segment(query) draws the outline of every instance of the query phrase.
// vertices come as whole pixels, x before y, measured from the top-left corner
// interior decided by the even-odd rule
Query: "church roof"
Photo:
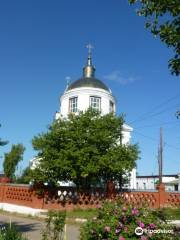
[[[79,79],[72,83],[68,86],[67,87],[66,91],[71,90],[77,88],[85,87],[98,88],[105,90],[109,92],[111,92],[109,88],[100,80],[96,78],[95,77],[95,70],[96,70],[92,63],[91,49],[94,48],[89,44],[87,45],[88,51],[88,56],[87,63],[83,69],[83,77]]]
[[[79,79],[72,83],[68,86],[67,90],[71,90],[76,88],[87,87],[98,88],[103,89],[107,91],[109,91],[108,87],[100,80],[93,77],[83,77]]]

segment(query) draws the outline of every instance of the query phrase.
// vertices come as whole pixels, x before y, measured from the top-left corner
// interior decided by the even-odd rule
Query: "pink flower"
[[[115,231],[116,234],[119,234],[121,230],[120,228],[117,228]]]
[[[150,229],[155,229],[156,227],[157,226],[153,223],[150,223],[149,225]]]
[[[125,226],[124,229],[125,232],[128,232],[128,227]]]
[[[136,208],[132,209],[132,213],[131,211],[132,215],[139,215],[139,213],[138,209],[134,209]]]
[[[139,222],[139,227],[144,228],[144,226],[145,226],[143,222]]]
[[[123,207],[122,210],[123,212],[127,211],[126,207]]]
[[[102,207],[102,205],[101,204],[97,204],[96,208],[98,208],[98,209]]]
[[[121,237],[120,235],[119,240],[125,240],[125,239],[122,235]]]
[[[144,236],[141,236],[141,240],[148,240],[148,238]]]
[[[104,231],[109,233],[111,230],[112,229],[108,226],[107,225],[104,229]]]

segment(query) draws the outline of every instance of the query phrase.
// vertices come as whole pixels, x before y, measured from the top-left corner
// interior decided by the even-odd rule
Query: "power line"
[[[138,131],[134,130],[136,131],[132,131],[134,132],[142,136],[143,136],[143,137],[155,142],[158,142],[158,140],[154,138],[143,134]],[[175,150],[180,150],[180,148],[177,147],[173,145],[168,143],[169,142],[164,141],[164,146],[166,146],[170,148],[177,149]]]
[[[139,129],[142,128],[140,129],[144,128],[155,127],[159,127],[163,125],[170,125],[176,123],[174,126],[179,125],[180,124],[180,120],[179,123],[176,119],[175,121],[163,122],[161,122],[157,124],[158,123],[148,125],[140,126],[135,127],[135,129]]]
[[[138,131],[134,130],[133,132],[138,134],[139,135],[143,136],[143,137],[148,139],[152,141],[158,142],[158,140],[156,139],[143,134]]]
[[[180,150],[180,148],[177,147],[173,145],[168,143],[165,141],[164,140],[164,145],[170,148],[173,148],[177,150]]]
[[[170,110],[174,107],[177,107],[175,108],[179,107],[180,104],[175,104],[177,105],[169,106],[168,108],[164,108],[164,109],[158,112],[149,114],[141,118],[140,119],[130,123],[131,124],[136,122],[140,122],[150,118],[152,118],[161,114]]]
[[[163,106],[168,104],[170,102],[179,97],[180,97],[180,93],[178,93],[178,94],[166,100],[152,108],[150,111],[144,113],[138,117],[134,120],[129,123],[131,124],[140,120],[148,115],[149,117],[149,114],[153,114],[153,112],[157,109],[158,109]]]

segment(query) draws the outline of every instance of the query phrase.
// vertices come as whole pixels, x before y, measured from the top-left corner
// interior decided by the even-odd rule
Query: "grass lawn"
[[[180,220],[180,207],[178,208],[164,208],[163,210],[166,215],[168,219],[176,220]]]
[[[97,216],[97,210],[95,209],[74,209],[76,210],[68,211],[66,213],[67,218],[73,218],[71,219],[79,218],[88,219],[92,219],[92,218]]]

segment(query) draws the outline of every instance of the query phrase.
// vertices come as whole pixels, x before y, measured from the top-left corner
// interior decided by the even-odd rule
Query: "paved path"
[[[28,237],[28,240],[41,240],[41,232],[44,226],[44,222],[29,218],[20,217],[8,215],[0,214],[0,226],[3,226],[11,221],[11,222],[15,224],[20,231],[26,236]],[[77,225],[69,225],[68,223],[67,228],[67,240],[78,240],[79,238],[79,226]]]

